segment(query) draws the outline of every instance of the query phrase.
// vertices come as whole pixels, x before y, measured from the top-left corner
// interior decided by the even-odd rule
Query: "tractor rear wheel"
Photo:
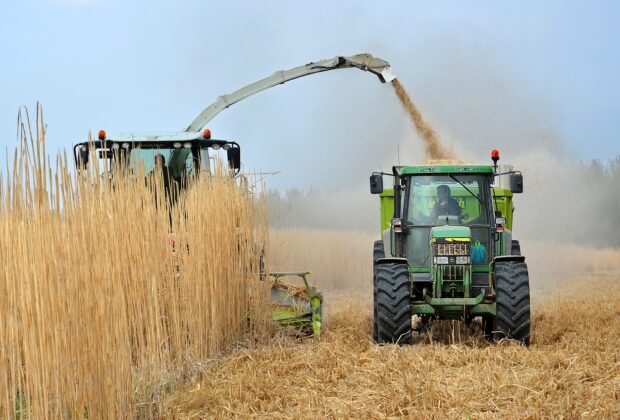
[[[376,301],[377,297],[377,292],[376,269],[376,263],[378,259],[385,257],[385,252],[383,243],[382,239],[374,242],[373,251],[373,340],[377,342],[377,316],[376,309],[377,305]]]
[[[520,256],[521,254],[520,244],[518,240],[512,240],[511,245],[511,255],[515,255]]]
[[[377,325],[377,343],[412,344],[412,320],[410,304],[410,286],[408,264],[388,263],[376,266],[376,279],[377,289],[375,307],[375,321]]]
[[[494,272],[496,295],[496,314],[493,331],[494,337],[497,340],[505,337],[519,341],[525,345],[529,345],[530,339],[530,297],[529,278],[527,266],[525,262],[515,261],[495,262]]]

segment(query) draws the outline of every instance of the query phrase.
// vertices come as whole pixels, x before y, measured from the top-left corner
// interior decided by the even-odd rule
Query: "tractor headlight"
[[[437,264],[448,264],[449,262],[449,258],[446,256],[438,256],[434,257],[434,263]]]
[[[470,262],[470,257],[468,256],[457,256],[456,259],[456,264],[469,264]]]

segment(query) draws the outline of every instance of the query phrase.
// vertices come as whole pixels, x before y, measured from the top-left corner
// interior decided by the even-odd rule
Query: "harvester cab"
[[[525,258],[521,255],[518,241],[512,239],[513,209],[513,194],[523,192],[523,176],[510,167],[498,166],[499,153],[493,150],[494,165],[447,164],[394,167],[391,174],[374,173],[370,178],[371,192],[380,196],[382,240],[375,241],[373,258],[374,310],[373,337],[379,343],[412,343],[413,314],[419,317],[419,327],[432,319],[461,319],[467,322],[481,316],[486,336],[498,339],[506,336],[528,345],[530,337],[530,315],[529,280]],[[393,189],[383,189],[383,175],[394,177]]]
[[[228,162],[232,175],[237,175],[241,169],[240,148],[236,142],[223,140],[212,139],[210,130],[206,129],[202,132],[187,132],[151,135],[145,134],[123,134],[108,136],[104,130],[100,130],[96,141],[78,143],[74,147],[74,157],[77,168],[86,169],[92,156],[96,156],[102,164],[103,168],[111,173],[122,172],[130,176],[146,175],[155,169],[157,158],[161,161],[169,174],[172,181],[182,186],[186,184],[187,179],[197,176],[201,173],[212,173],[212,167],[211,162],[218,153],[225,153],[225,158]]]

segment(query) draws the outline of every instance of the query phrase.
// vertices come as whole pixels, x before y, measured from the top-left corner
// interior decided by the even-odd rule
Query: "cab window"
[[[424,175],[420,176],[412,176],[409,181],[410,182],[407,218],[411,224],[431,226],[448,224],[459,225],[488,225],[488,214],[487,201],[484,191],[485,180],[483,176],[477,175],[435,175],[429,176]]]

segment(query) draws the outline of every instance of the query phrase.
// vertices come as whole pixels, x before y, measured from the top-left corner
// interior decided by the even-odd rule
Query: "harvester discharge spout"
[[[298,78],[327,71],[348,68],[355,68],[375,74],[382,83],[388,83],[396,78],[388,62],[366,53],[350,56],[339,56],[331,59],[312,62],[302,66],[286,70],[277,71],[272,75],[244,87],[230,94],[219,97],[199,114],[185,130],[189,132],[199,132],[216,116],[223,110],[248,97],[270,88]]]

